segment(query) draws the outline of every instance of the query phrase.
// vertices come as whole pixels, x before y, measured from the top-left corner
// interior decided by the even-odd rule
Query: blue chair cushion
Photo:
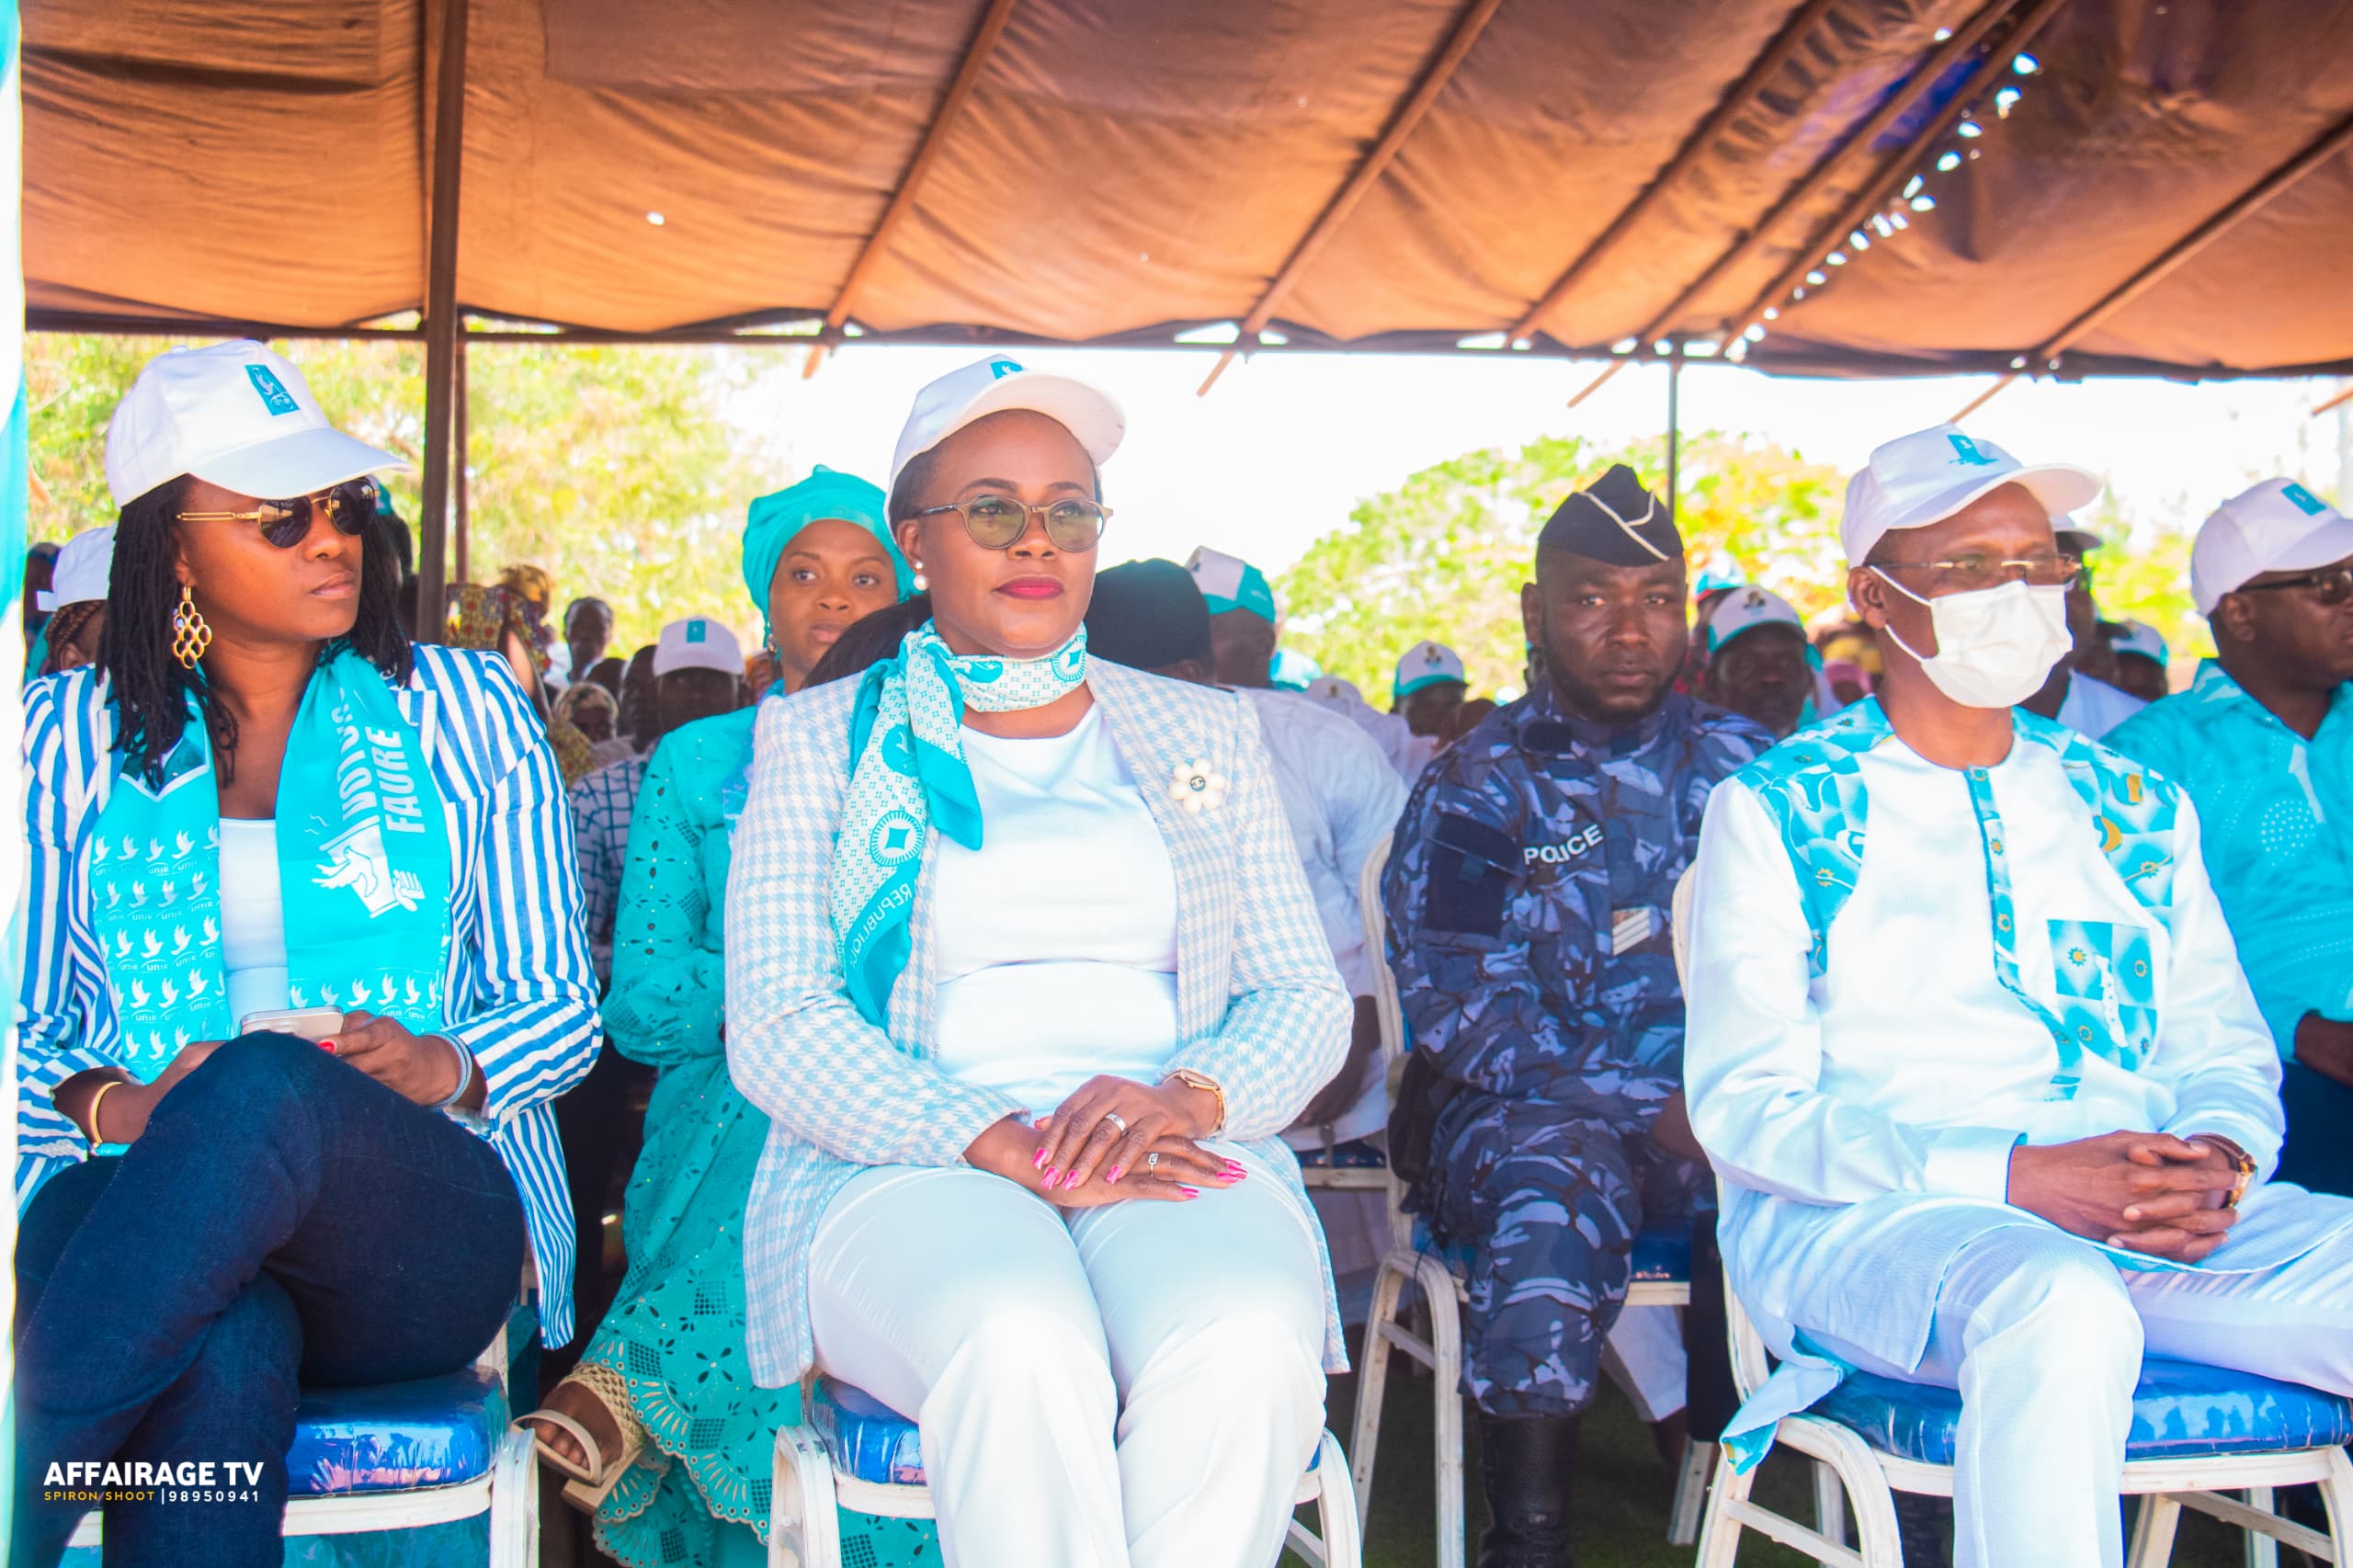
[[[2303,1387],[2204,1365],[2148,1357],[2136,1391],[2127,1458],[2151,1460],[2339,1446],[2353,1440],[2353,1410],[2346,1400]],[[1961,1397],[1956,1391],[1857,1372],[1813,1410],[1852,1429],[1874,1449],[1895,1457],[1945,1466],[1953,1463]]]
[[[1646,1231],[1636,1234],[1631,1253],[1631,1280],[1638,1282],[1677,1282],[1688,1281],[1692,1241],[1688,1231]],[[1437,1250],[1434,1236],[1424,1221],[1416,1217],[1412,1236],[1417,1251],[1437,1251],[1458,1278],[1467,1278],[1475,1262],[1475,1248],[1467,1242],[1455,1242]]]
[[[824,1445],[835,1473],[879,1484],[912,1486],[926,1485],[917,1426],[863,1391],[821,1373],[814,1381],[813,1393],[805,1413],[805,1421]],[[1311,1472],[1320,1462],[1320,1449],[1309,1463]]]
[[[1387,1165],[1385,1151],[1367,1140],[1355,1140],[1336,1144],[1328,1156],[1322,1148],[1294,1152],[1302,1169],[1385,1169]]]
[[[295,1496],[341,1495],[452,1485],[487,1475],[507,1417],[506,1397],[496,1378],[470,1367],[446,1375],[391,1384],[304,1390],[297,1408],[295,1437],[287,1460],[290,1494]]]

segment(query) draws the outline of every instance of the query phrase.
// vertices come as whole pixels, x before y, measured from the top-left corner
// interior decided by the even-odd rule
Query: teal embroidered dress
[[[583,1356],[621,1376],[649,1443],[598,1511],[594,1530],[600,1548],[633,1568],[711,1568],[764,1563],[774,1430],[799,1419],[798,1390],[758,1388],[746,1360],[742,1229],[753,1173],[767,1137],[769,1119],[745,1100],[729,1081],[723,1041],[725,886],[732,860],[729,829],[741,802],[756,714],[749,709],[691,724],[665,738],[653,756],[638,800],[614,930],[613,983],[604,1009],[611,1043],[624,1054],[660,1070],[645,1118],[643,1147],[626,1193],[623,1229],[630,1267],[614,1303]],[[878,1562],[938,1561],[929,1524],[845,1518],[846,1537],[865,1529]]]

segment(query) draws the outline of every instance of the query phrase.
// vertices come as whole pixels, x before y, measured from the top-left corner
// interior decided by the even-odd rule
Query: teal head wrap
[[[903,601],[914,592],[913,573],[892,539],[885,516],[887,502],[883,492],[870,482],[820,465],[806,479],[779,492],[755,499],[748,509],[743,541],[743,570],[746,586],[764,620],[765,640],[772,642],[772,628],[767,628],[768,593],[779,563],[790,541],[813,522],[834,517],[849,522],[872,534],[885,549],[895,573],[897,597]]]

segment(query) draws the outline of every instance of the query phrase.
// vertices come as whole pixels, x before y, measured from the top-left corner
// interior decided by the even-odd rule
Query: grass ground
[[[1614,1386],[1608,1386],[1585,1423],[1574,1496],[1574,1548],[1578,1568],[1689,1568],[1696,1553],[1665,1542],[1674,1480],[1644,1426]],[[1405,1370],[1399,1357],[1392,1365],[1363,1568],[1429,1568],[1435,1560],[1431,1392],[1429,1380]],[[2239,1534],[2200,1516],[2185,1517],[2173,1568],[2239,1568],[2244,1562]],[[1759,1501],[1802,1518],[1811,1518],[1811,1482],[1802,1460],[1779,1453],[1768,1459],[1758,1489]],[[1477,1539],[1486,1521],[1479,1486],[1475,1418],[1466,1409],[1469,1558],[1474,1564]],[[1809,1560],[1758,1536],[1745,1536],[1738,1559],[1741,1568],[1802,1568]],[[1354,1403],[1355,1378],[1333,1379],[1327,1425],[1347,1441]]]

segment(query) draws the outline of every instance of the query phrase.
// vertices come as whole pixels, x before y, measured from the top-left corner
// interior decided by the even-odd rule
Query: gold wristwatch
[[[1217,1082],[1204,1074],[1189,1068],[1179,1068],[1169,1072],[1163,1083],[1176,1083],[1212,1094],[1216,1102],[1216,1118],[1211,1129],[1203,1137],[1216,1137],[1222,1132],[1226,1120],[1227,1106],[1224,1091]]]
[[[2233,1162],[2236,1171],[2236,1180],[2222,1204],[2225,1209],[2236,1209],[2250,1187],[2257,1167],[2252,1156],[2234,1141],[2217,1134],[2201,1133],[2194,1135],[2188,1141],[2208,1144],[2225,1153]]]

